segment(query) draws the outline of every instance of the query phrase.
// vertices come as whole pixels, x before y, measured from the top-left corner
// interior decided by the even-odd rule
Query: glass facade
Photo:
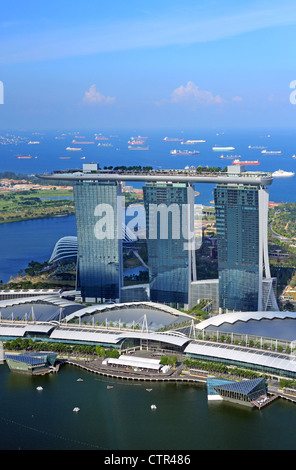
[[[260,286],[262,282],[260,242],[259,203],[259,192],[263,190],[257,186],[233,186],[221,184],[214,189],[218,251],[219,289],[219,307],[225,310],[246,311],[258,311],[258,305]]]
[[[121,207],[118,207],[121,193],[121,185],[116,182],[99,182],[77,181],[74,185],[74,195],[75,203],[78,247],[77,270],[77,289],[81,290],[81,298],[86,299],[94,299],[98,301],[120,301],[120,288],[122,284],[122,250],[121,227]]]
[[[241,381],[242,382],[230,381],[225,381],[218,379],[211,379],[207,378],[207,385],[209,394],[214,394],[214,390],[220,396],[234,400],[238,400],[244,402],[252,402],[263,396],[267,396],[267,388],[266,383],[264,378],[260,378]]]
[[[189,292],[192,275],[194,252],[191,245],[194,219],[194,191],[191,185],[184,183],[146,183],[143,189],[146,218],[146,232],[150,281],[150,300],[156,302],[184,305],[189,303]]]

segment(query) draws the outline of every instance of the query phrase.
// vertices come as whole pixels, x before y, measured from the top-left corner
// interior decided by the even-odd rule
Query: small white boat
[[[148,388],[145,390],[149,392],[153,390],[150,388],[148,390]]]
[[[152,404],[151,407],[151,409],[157,409],[156,405],[154,404]]]
[[[37,389],[35,390],[42,391],[43,389],[43,387],[39,386],[35,388]]]
[[[73,412],[79,412],[80,410],[80,408],[78,407],[74,407]]]

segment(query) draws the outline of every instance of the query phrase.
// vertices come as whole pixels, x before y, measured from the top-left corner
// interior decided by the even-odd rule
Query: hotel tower
[[[268,221],[268,204],[269,196],[268,189],[264,186],[248,184],[240,185],[218,184],[214,190],[218,252],[219,292],[219,306],[222,311],[255,311],[278,310],[274,290],[274,279],[271,279],[268,254],[268,235],[267,231]]]
[[[189,304],[191,282],[196,277],[194,242],[194,187],[188,183],[151,182],[144,185],[143,190],[146,215],[146,236],[147,240],[150,290],[150,297],[151,301],[177,305],[183,307]]]
[[[118,203],[121,199],[121,184],[113,181],[102,182],[96,181],[74,181],[74,194],[76,217],[78,249],[77,266],[77,287],[81,292],[82,299],[86,300],[103,302],[120,300],[120,289],[122,285],[122,238],[118,234],[118,227],[120,227],[121,208]]]

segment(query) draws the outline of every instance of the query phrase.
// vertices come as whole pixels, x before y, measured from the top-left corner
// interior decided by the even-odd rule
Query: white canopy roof
[[[194,342],[196,343],[191,343],[186,347],[184,352],[187,354],[202,356],[224,360],[229,360],[244,363],[257,365],[263,367],[278,369],[296,373],[296,357],[294,356],[274,353],[269,351],[264,352],[261,350],[254,350],[228,345],[214,345],[213,343],[205,342]]]
[[[202,330],[210,326],[212,327],[214,326],[218,327],[225,323],[233,324],[238,321],[245,322],[252,320],[258,320],[258,321],[266,319],[270,320],[275,319],[284,319],[288,318],[292,319],[296,319],[296,312],[274,311],[260,311],[258,312],[234,312],[217,315],[210,318],[196,325],[196,329]]]
[[[146,358],[133,356],[122,355],[118,358],[108,358],[107,363],[111,365],[128,366],[132,367],[148,369],[155,370],[160,370],[162,366],[160,363],[160,360]]]

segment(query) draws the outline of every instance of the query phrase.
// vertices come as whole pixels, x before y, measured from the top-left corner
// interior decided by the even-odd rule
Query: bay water
[[[260,411],[243,406],[224,402],[208,403],[205,385],[129,381],[120,379],[109,379],[70,365],[63,365],[57,374],[36,377],[10,372],[6,365],[0,365],[0,450],[95,450],[104,452],[134,450],[172,451],[219,450],[295,450],[296,446],[294,433],[296,416],[296,405],[280,399]],[[43,386],[42,392],[35,389],[39,386]],[[155,404],[157,409],[151,409],[151,404]],[[79,412],[72,411],[76,407],[80,408]]]

